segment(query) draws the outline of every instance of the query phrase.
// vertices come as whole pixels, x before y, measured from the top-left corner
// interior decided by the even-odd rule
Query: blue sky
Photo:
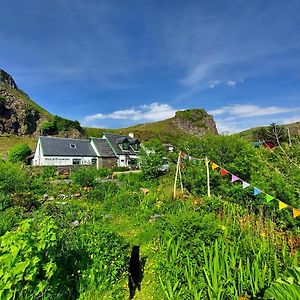
[[[267,125],[273,122],[282,123],[300,120],[300,1],[254,1],[221,1],[144,1],[48,0],[6,1],[0,0],[0,66],[14,77],[20,88],[51,113],[78,120],[84,125],[95,127],[120,127],[159,120],[173,116],[176,110],[192,108],[204,108],[214,116],[220,132],[233,132],[259,125]]]

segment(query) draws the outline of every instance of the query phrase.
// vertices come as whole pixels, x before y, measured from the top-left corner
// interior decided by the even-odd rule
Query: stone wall
[[[99,165],[100,169],[101,167],[112,168],[117,167],[117,160],[119,160],[115,157],[111,157],[113,158],[100,158],[99,161]]]

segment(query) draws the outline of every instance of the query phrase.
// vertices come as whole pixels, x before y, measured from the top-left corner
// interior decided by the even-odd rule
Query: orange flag
[[[295,208],[293,208],[293,217],[296,218],[299,216],[300,216],[300,210],[299,210]]]
[[[288,207],[289,206],[285,203],[281,201],[279,201],[279,208],[280,210]]]
[[[214,163],[212,163],[212,164],[212,169],[214,170],[218,168],[220,167],[216,164]]]
[[[221,175],[224,176],[229,173],[227,170],[223,169],[221,169]]]

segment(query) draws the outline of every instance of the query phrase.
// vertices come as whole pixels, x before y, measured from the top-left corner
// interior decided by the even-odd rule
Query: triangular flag
[[[236,176],[234,175],[233,175],[232,176],[231,182],[235,182],[236,181],[240,179]]]
[[[220,167],[215,163],[212,163],[212,169],[214,170]]]
[[[289,206],[285,203],[281,201],[279,201],[279,208],[280,210],[288,207]]]
[[[267,202],[269,202],[273,200],[274,198],[274,197],[268,194],[266,194],[265,198]]]
[[[254,193],[253,191],[254,195],[255,196],[261,193],[261,190],[257,189],[259,188],[254,187]]]
[[[300,216],[300,210],[299,210],[295,208],[293,208],[293,217],[295,218],[299,216]]]
[[[221,169],[221,175],[224,176],[229,173],[227,170],[223,169]]]
[[[188,155],[184,152],[182,151],[181,150],[180,155],[183,159],[184,158]]]
[[[250,186],[250,184],[244,181],[243,181],[242,185],[243,183],[243,189],[244,189]]]

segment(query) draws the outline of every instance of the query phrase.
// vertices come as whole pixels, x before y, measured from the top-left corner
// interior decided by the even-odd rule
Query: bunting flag
[[[297,208],[292,208],[293,212],[293,217],[296,218],[299,216],[300,216],[300,210],[296,209]]]
[[[279,200],[279,208],[280,210],[288,207],[289,206],[285,203]]]
[[[254,186],[254,191],[253,192],[254,196],[255,196],[261,193],[261,190],[255,187]]]
[[[223,169],[221,169],[221,175],[224,176],[228,174],[229,172],[227,170]]]
[[[181,151],[180,154],[181,157],[183,158],[187,157],[187,154],[185,152]]]
[[[234,181],[240,180],[239,177],[238,177],[234,175],[232,175],[231,182],[236,182]]]
[[[250,186],[250,184],[244,181],[242,182],[243,186],[243,190],[244,189]]]
[[[269,202],[273,200],[274,198],[274,197],[268,194],[266,194],[265,198],[267,202]]]
[[[251,185],[235,175],[234,175],[225,169],[222,168],[218,165],[212,161],[211,161],[206,158],[200,158],[202,159],[192,157],[183,152],[181,152],[181,157],[187,158],[190,160],[195,161],[202,160],[207,162],[205,163],[210,163],[213,171],[214,170],[220,168],[221,168],[220,172],[222,176],[224,176],[228,174],[231,174],[231,182],[240,181],[242,182],[242,186],[244,190],[245,189]],[[291,208],[293,213],[293,217],[296,218],[300,216],[300,210],[289,205],[277,199],[271,195],[266,193],[259,189],[255,187],[253,187],[253,195],[256,196],[262,193],[265,194],[265,198],[266,202],[269,202],[275,199],[279,204],[279,210],[287,208]]]
[[[214,170],[220,167],[215,163],[212,163],[212,169]]]

